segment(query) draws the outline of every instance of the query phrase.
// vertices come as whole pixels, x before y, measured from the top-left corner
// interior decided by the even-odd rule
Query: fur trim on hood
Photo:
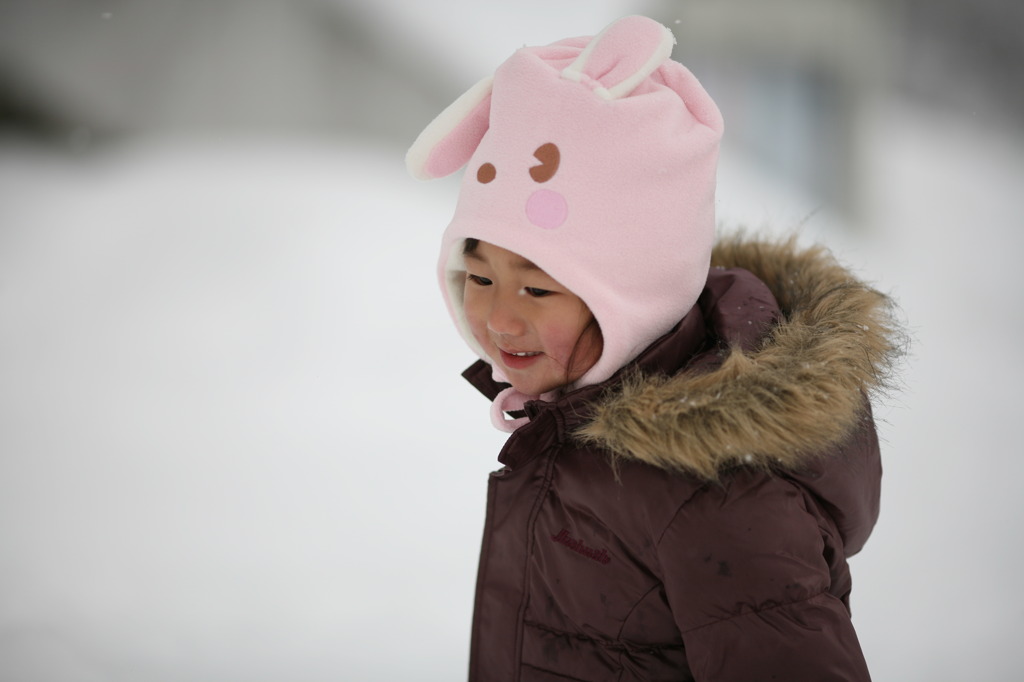
[[[762,280],[776,296],[781,312],[780,319],[751,353],[733,346],[720,365],[709,371],[688,371],[671,377],[634,375],[594,406],[593,418],[577,433],[585,441],[607,449],[619,457],[638,460],[667,470],[681,470],[712,481],[722,470],[738,465],[793,469],[844,440],[867,415],[865,398],[888,387],[893,368],[904,347],[904,335],[895,321],[892,300],[857,280],[822,247],[798,248],[795,236],[777,244],[738,237],[719,241],[712,254],[712,266],[745,268]]]

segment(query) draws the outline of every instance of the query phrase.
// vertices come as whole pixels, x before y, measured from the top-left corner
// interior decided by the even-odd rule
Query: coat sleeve
[[[657,545],[667,597],[684,641],[691,670],[697,682],[750,682],[756,680],[785,680],[789,682],[866,681],[870,678],[846,605],[830,591],[831,573],[824,539],[827,523],[812,511],[800,487],[789,481],[762,473],[743,470],[721,485],[709,485],[677,512]]]

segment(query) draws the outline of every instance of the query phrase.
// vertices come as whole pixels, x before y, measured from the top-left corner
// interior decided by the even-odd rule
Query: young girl
[[[406,160],[418,178],[445,176],[468,164],[455,214],[443,237],[438,273],[448,309],[467,343],[481,358],[464,376],[491,400],[494,424],[511,433],[491,477],[472,633],[470,680],[704,680],[868,680],[868,673],[849,615],[850,575],[846,558],[861,549],[878,516],[880,455],[867,395],[881,384],[897,345],[886,298],[853,279],[822,250],[733,239],[713,244],[715,168],[722,123],[718,110],[692,74],[669,57],[674,41],[668,29],[644,17],[626,17],[596,36],[522,49],[443,112],[416,140]]]

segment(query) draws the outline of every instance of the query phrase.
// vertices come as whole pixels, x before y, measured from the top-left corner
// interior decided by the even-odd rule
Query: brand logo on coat
[[[552,541],[562,545],[586,557],[603,564],[607,564],[611,562],[611,558],[605,549],[596,549],[588,546],[578,539],[572,537],[567,529],[563,528],[558,534],[551,536]]]

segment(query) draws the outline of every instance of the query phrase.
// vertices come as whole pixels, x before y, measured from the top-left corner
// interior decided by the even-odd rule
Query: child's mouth
[[[509,352],[499,348],[503,363],[508,367],[512,369],[522,369],[532,364],[539,357],[544,353],[537,351]]]

